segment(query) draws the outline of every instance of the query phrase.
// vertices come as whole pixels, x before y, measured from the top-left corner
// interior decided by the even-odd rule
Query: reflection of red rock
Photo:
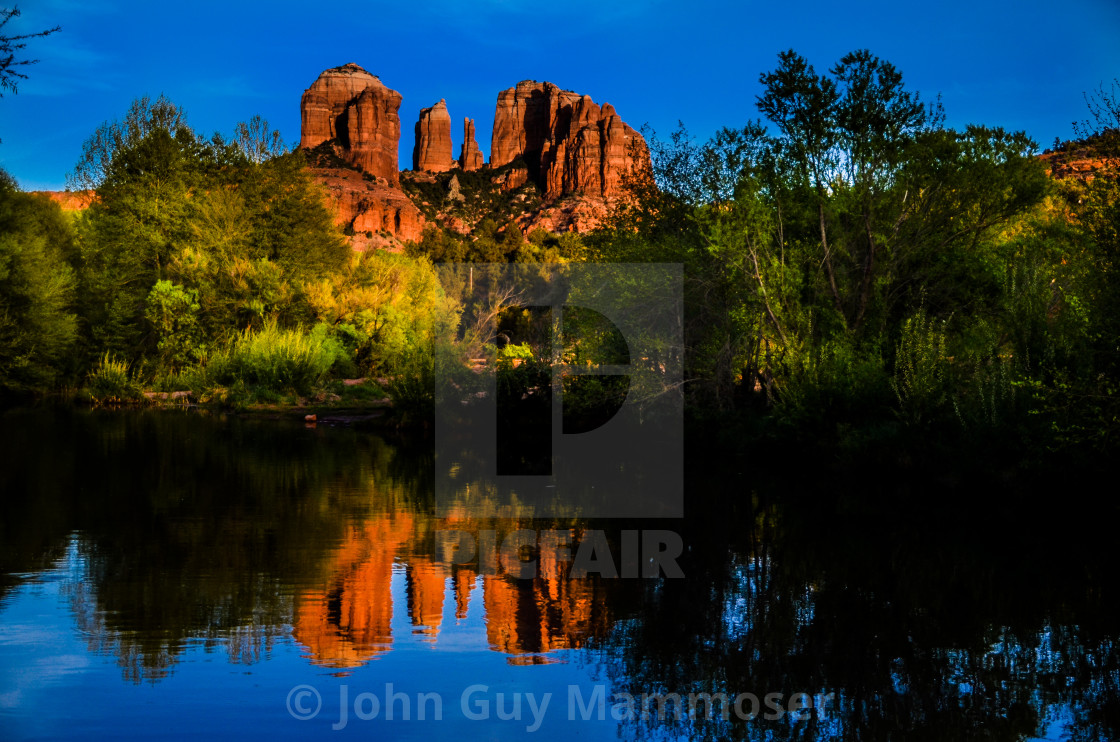
[[[293,637],[308,649],[310,661],[319,666],[342,669],[358,667],[390,648],[392,643],[391,624],[393,612],[391,584],[394,559],[398,549],[407,542],[413,531],[412,518],[406,514],[369,521],[362,526],[351,527],[331,560],[330,573],[321,590],[307,591],[299,596],[293,623]]]
[[[407,581],[408,611],[415,633],[423,635],[434,641],[438,634],[442,619],[444,600],[448,573],[446,568],[423,557],[413,557],[407,567]]]
[[[455,616],[457,620],[465,619],[468,613],[470,597],[477,577],[477,572],[467,567],[461,567],[455,570],[453,578],[453,588],[455,595]]]
[[[413,169],[419,171],[442,172],[455,168],[456,162],[452,155],[452,146],[450,129],[451,121],[445,100],[441,99],[435,106],[421,110],[415,129],[415,141],[413,159]]]
[[[392,648],[393,597],[392,582],[394,565],[404,561],[407,614],[415,635],[434,644],[438,639],[450,590],[457,621],[467,617],[478,573],[472,566],[449,566],[425,554],[416,554],[411,547],[429,540],[433,523],[405,514],[378,516],[360,525],[351,525],[331,556],[321,586],[298,594],[293,621],[292,636],[307,649],[307,656],[313,665],[343,670],[359,667]],[[567,578],[568,561],[557,561],[555,550],[542,547],[538,556],[538,577],[523,580],[501,575],[487,575],[482,578],[482,600],[489,648],[508,654],[510,664],[531,664],[552,661],[544,655],[557,650],[582,647],[589,637],[606,633],[610,621],[602,586],[593,580]],[[498,566],[497,554],[491,552],[487,570]],[[441,527],[454,527],[456,523],[444,521]]]
[[[525,655],[537,655],[557,650],[581,647],[588,638],[605,630],[608,621],[602,595],[598,595],[592,581],[561,578],[536,578],[532,580],[521,580],[500,576],[486,576],[484,580],[484,603],[486,614],[487,637],[492,649],[511,655],[511,664],[525,664]]]

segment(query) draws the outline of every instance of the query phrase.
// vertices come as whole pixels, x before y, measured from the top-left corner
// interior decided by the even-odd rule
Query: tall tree
[[[72,307],[75,275],[69,263],[72,250],[72,232],[57,205],[43,197],[19,192],[10,176],[0,169],[0,391],[25,391],[41,389],[55,381],[75,338],[76,322]]]

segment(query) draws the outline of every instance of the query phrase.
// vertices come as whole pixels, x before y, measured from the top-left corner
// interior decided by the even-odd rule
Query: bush
[[[947,411],[949,402],[948,355],[946,349],[946,323],[929,319],[923,310],[904,321],[899,343],[896,350],[893,375],[889,381],[897,399],[896,415],[907,425],[921,426]]]
[[[837,339],[793,355],[783,384],[778,387],[776,414],[781,423],[807,431],[826,429],[835,423],[856,424],[881,421],[885,416],[891,397],[890,384],[881,355],[875,347],[859,347],[849,339]]]
[[[292,390],[301,395],[309,394],[328,372],[342,351],[341,347],[323,333],[304,333],[301,329],[281,330],[274,321],[268,321],[259,331],[246,330],[237,337],[231,347],[212,356],[207,366],[207,376],[212,385],[231,387],[241,384],[247,387],[283,391]]]
[[[395,419],[400,427],[428,427],[434,419],[435,393],[434,357],[431,350],[417,349],[403,357],[387,385],[386,391],[391,400]]]
[[[98,366],[89,373],[87,379],[86,391],[93,402],[102,404],[107,403],[120,403],[138,400],[141,396],[141,386],[130,376],[127,362],[113,358],[108,351],[100,360]]]

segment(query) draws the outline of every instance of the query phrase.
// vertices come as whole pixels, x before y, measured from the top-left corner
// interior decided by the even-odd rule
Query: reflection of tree
[[[61,412],[7,419],[0,445],[22,457],[23,466],[0,474],[0,487],[13,495],[0,504],[4,541],[4,573],[25,571],[30,565],[16,563],[21,555],[46,552],[57,556],[75,533],[77,570],[69,593],[80,626],[91,642],[120,656],[132,679],[162,677],[190,643],[223,643],[234,661],[252,661],[268,653],[270,643],[293,618],[294,597],[302,586],[316,583],[349,523],[400,507],[416,497],[415,481],[395,477],[389,465],[396,451],[374,436],[293,428],[274,421],[227,420],[168,412],[88,414]]]
[[[682,566],[687,575],[712,575],[712,579],[667,580],[641,609],[643,620],[617,624],[617,636],[607,646],[616,687],[632,693],[784,693],[836,693],[823,719],[698,723],[677,730],[694,738],[795,739],[972,739],[982,731],[988,739],[1018,739],[1039,734],[1065,714],[1072,714],[1073,739],[1114,739],[1120,730],[1116,717],[1118,668],[1116,594],[1108,577],[1117,566],[1103,525],[1087,529],[1079,514],[1055,512],[1048,482],[1036,482],[1037,501],[1019,486],[1010,502],[988,492],[988,506],[936,486],[904,493],[867,480],[838,491],[840,481],[786,481],[774,492],[757,495],[749,509],[737,498],[707,502],[697,510],[717,513],[713,519],[690,518],[685,542],[695,546]],[[657,737],[666,732],[665,724],[640,722],[627,730],[633,735]]]
[[[1069,715],[1072,740],[1120,737],[1117,567],[1108,518],[1087,518],[1052,493],[1077,493],[1077,481],[1038,477],[1026,484],[972,472],[967,480],[989,491],[983,500],[952,492],[942,476],[900,491],[895,478],[791,477],[779,459],[767,461],[785,480],[752,482],[752,498],[742,484],[695,481],[686,521],[627,522],[625,527],[676,528],[689,547],[681,561],[687,580],[567,579],[568,564],[538,551],[539,574],[531,580],[488,574],[497,564],[447,565],[436,541],[438,529],[496,530],[499,544],[512,529],[570,529],[576,543],[586,528],[606,529],[617,555],[617,522],[534,521],[524,517],[479,521],[466,510],[443,520],[431,518],[430,461],[371,435],[169,413],[4,415],[0,448],[24,465],[0,469],[0,566],[5,574],[26,573],[60,558],[70,574],[66,596],[91,650],[116,655],[128,680],[156,680],[167,675],[191,645],[224,651],[232,663],[255,663],[291,633],[316,665],[344,670],[364,664],[391,647],[393,612],[406,613],[415,633],[438,645],[447,606],[463,619],[472,599],[483,602],[488,646],[518,665],[547,661],[566,648],[602,655],[616,690],[653,693],[836,693],[823,719],[623,726],[629,737],[678,733],[697,738],[906,739],[1022,738]],[[406,599],[393,606],[391,579],[403,579]],[[926,481],[911,471],[906,482]]]
[[[588,580],[567,580],[566,567],[540,553],[541,577],[531,581],[489,575],[479,582],[477,568],[440,562],[434,530],[496,528],[502,537],[515,528],[555,528],[557,523],[536,524],[525,519],[480,523],[467,514],[440,521],[431,517],[431,450],[400,439],[391,446],[376,436],[350,431],[309,430],[272,421],[224,420],[191,413],[150,412],[9,415],[0,430],[0,443],[24,464],[0,471],[0,488],[17,496],[0,501],[3,573],[27,573],[60,560],[68,575],[65,591],[77,625],[92,652],[116,656],[126,679],[156,681],[170,674],[186,649],[193,646],[225,652],[231,663],[252,663],[268,656],[275,642],[292,635],[314,665],[342,670],[358,667],[391,648],[394,611],[406,612],[416,635],[437,642],[445,604],[454,603],[456,618],[465,618],[476,582],[482,588],[477,597],[487,609],[487,635],[491,648],[519,661],[559,649],[580,647],[591,636],[605,634],[611,622],[606,591]],[[405,579],[406,602],[394,606],[391,586],[395,572]]]

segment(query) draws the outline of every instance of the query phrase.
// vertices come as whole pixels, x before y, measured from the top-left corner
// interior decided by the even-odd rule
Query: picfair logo
[[[436,490],[437,515],[445,517],[467,512],[498,517],[679,517],[683,515],[683,440],[681,268],[677,264],[527,265],[442,265],[441,280],[463,297],[465,333],[490,342],[492,361],[467,370],[460,359],[436,356]]]

